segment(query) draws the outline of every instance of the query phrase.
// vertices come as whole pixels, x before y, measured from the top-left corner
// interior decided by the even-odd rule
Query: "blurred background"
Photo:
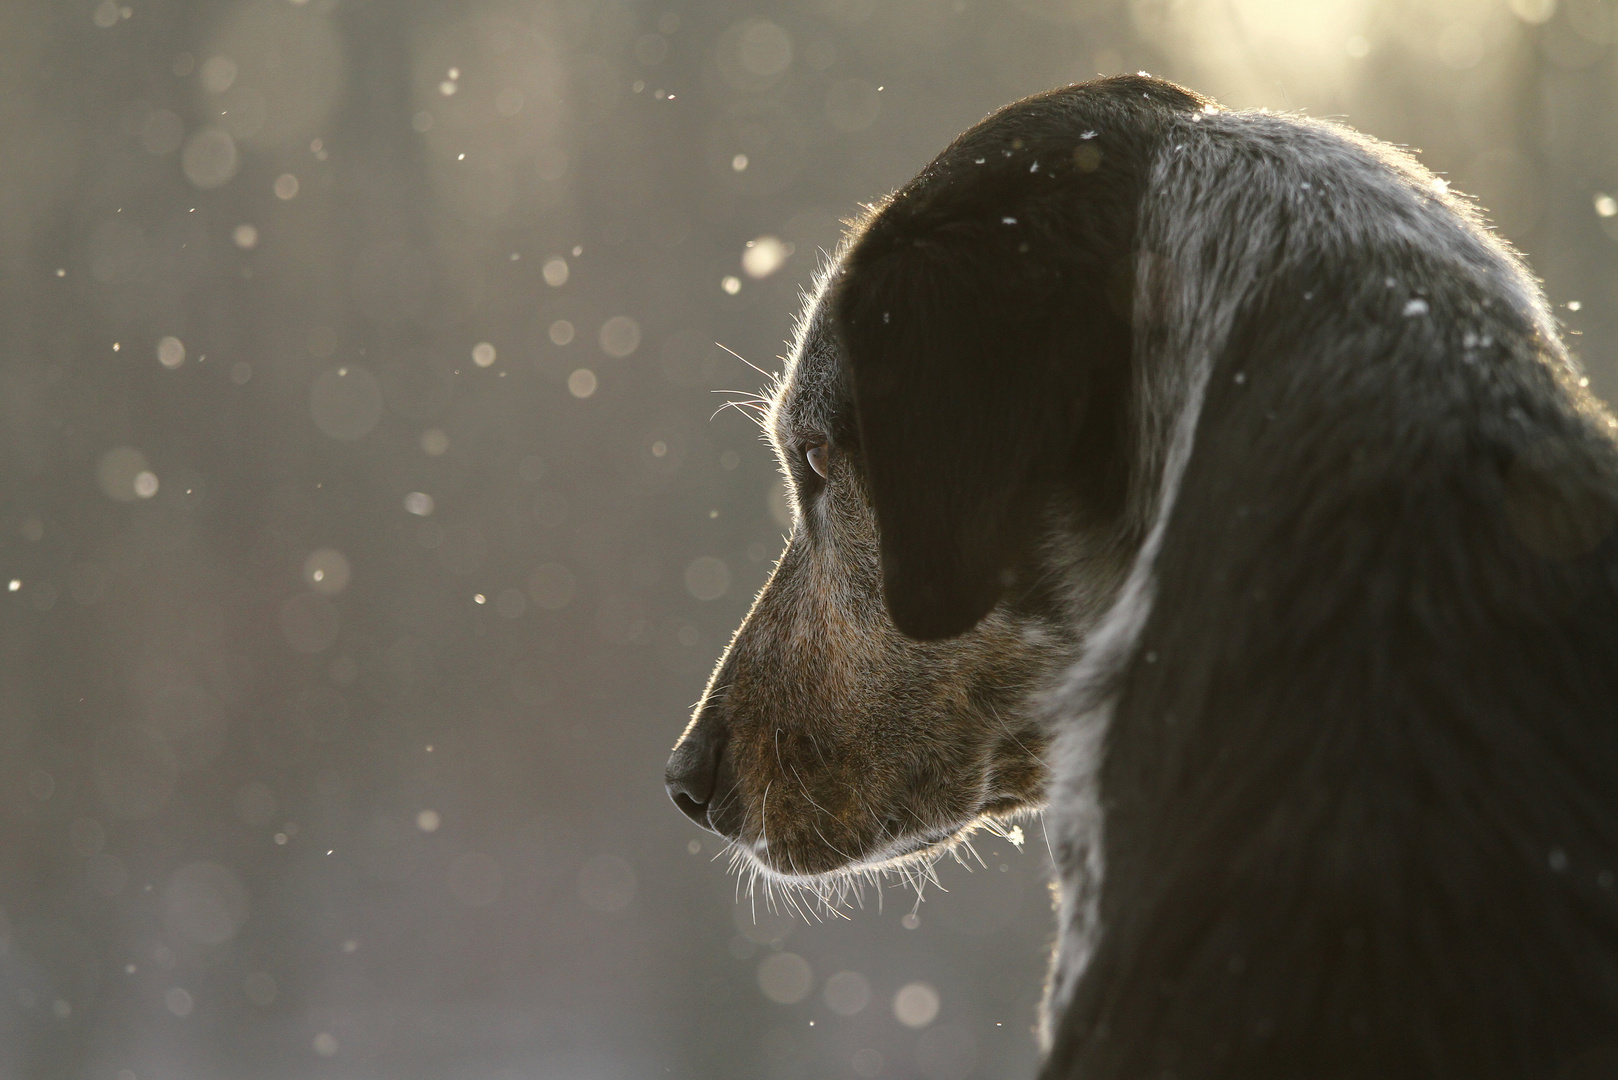
[[[1036,820],[1022,849],[986,837],[975,874],[948,863],[923,903],[894,887],[845,920],[806,924],[739,901],[716,847],[666,802],[659,772],[713,661],[767,574],[790,524],[769,453],[723,391],[754,392],[778,366],[802,293],[855,207],[899,185],[983,113],[1024,94],[1103,73],[1149,69],[1236,105],[1328,115],[1414,149],[1531,258],[1602,395],[1618,394],[1618,83],[1614,0],[310,0],[16,0],[0,6],[0,1076],[22,1080],[829,1078],[963,1079],[1031,1075],[1034,1010],[1051,933],[1047,850]]]

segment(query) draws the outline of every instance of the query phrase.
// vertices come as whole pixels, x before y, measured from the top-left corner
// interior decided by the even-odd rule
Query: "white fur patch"
[[[1061,848],[1068,857],[1061,862],[1060,934],[1040,1024],[1042,1042],[1048,1047],[1052,1020],[1064,1010],[1100,938],[1099,902],[1104,874],[1104,815],[1100,799],[1099,776],[1104,740],[1115,707],[1110,684],[1132,657],[1151,610],[1155,585],[1154,566],[1193,444],[1208,374],[1209,358],[1205,353],[1189,365],[1185,400],[1176,419],[1160,485],[1158,513],[1118,597],[1089,638],[1084,653],[1046,703],[1047,715],[1056,718],[1052,753],[1055,787],[1050,801]]]
[[[1115,706],[1114,683],[1133,656],[1154,602],[1156,563],[1192,450],[1214,355],[1230,325],[1233,312],[1193,281],[1163,280],[1164,266],[1194,265],[1194,250],[1210,237],[1184,223],[1191,216],[1165,199],[1149,199],[1142,210],[1142,244],[1135,275],[1137,337],[1136,382],[1141,409],[1134,447],[1143,467],[1135,476],[1150,502],[1148,529],[1117,598],[1087,638],[1083,654],[1042,705],[1054,737],[1052,744],[1053,788],[1048,811],[1056,831],[1060,880],[1059,937],[1040,1017],[1040,1042],[1048,1050],[1055,1021],[1063,1014],[1101,939],[1100,900],[1104,877],[1104,815],[1098,781],[1106,737]],[[1156,164],[1151,189],[1159,194],[1179,190],[1183,161],[1164,157]],[[1175,332],[1148,332],[1147,325],[1175,327]],[[1160,463],[1156,486],[1150,484],[1152,463]]]

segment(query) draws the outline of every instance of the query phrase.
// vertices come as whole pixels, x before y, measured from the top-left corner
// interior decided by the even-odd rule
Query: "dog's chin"
[[[746,873],[756,873],[780,884],[806,888],[824,897],[829,890],[840,893],[853,881],[877,881],[889,874],[908,879],[915,868],[928,866],[965,844],[979,828],[1021,844],[1020,833],[1010,833],[1015,817],[1038,810],[1037,805],[1002,805],[962,822],[895,836],[889,832],[882,843],[853,856],[818,843],[770,843],[762,839],[747,843],[736,841],[733,849],[740,854],[736,865]]]

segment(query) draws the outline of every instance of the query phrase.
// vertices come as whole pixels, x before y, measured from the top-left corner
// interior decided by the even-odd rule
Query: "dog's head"
[[[794,497],[795,524],[787,548],[724,656],[667,767],[668,791],[691,818],[734,842],[744,859],[772,874],[811,884],[939,851],[976,825],[1041,805],[1045,788],[1044,734],[1034,703],[1039,691],[1076,656],[1084,632],[1114,595],[1138,533],[1127,510],[1133,236],[1152,117],[1201,107],[1201,101],[1154,79],[1127,78],[1070,88],[1007,107],[961,137],[919,176],[857,225],[812,298],[766,421]]]

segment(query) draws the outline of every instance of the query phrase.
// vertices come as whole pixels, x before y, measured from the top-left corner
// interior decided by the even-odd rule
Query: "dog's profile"
[[[1566,353],[1534,282],[1469,208],[1406,156],[1332,124],[1221,108],[1165,81],[1126,76],[1053,91],[992,114],[857,224],[812,299],[766,423],[796,493],[796,526],[782,559],[729,648],[668,766],[667,785],[686,814],[732,840],[748,867],[825,893],[850,874],[931,856],[979,823],[1049,804],[1061,890],[1058,948],[1046,997],[1047,1078],[1579,1078],[1618,1076],[1618,453],[1614,424]]]

